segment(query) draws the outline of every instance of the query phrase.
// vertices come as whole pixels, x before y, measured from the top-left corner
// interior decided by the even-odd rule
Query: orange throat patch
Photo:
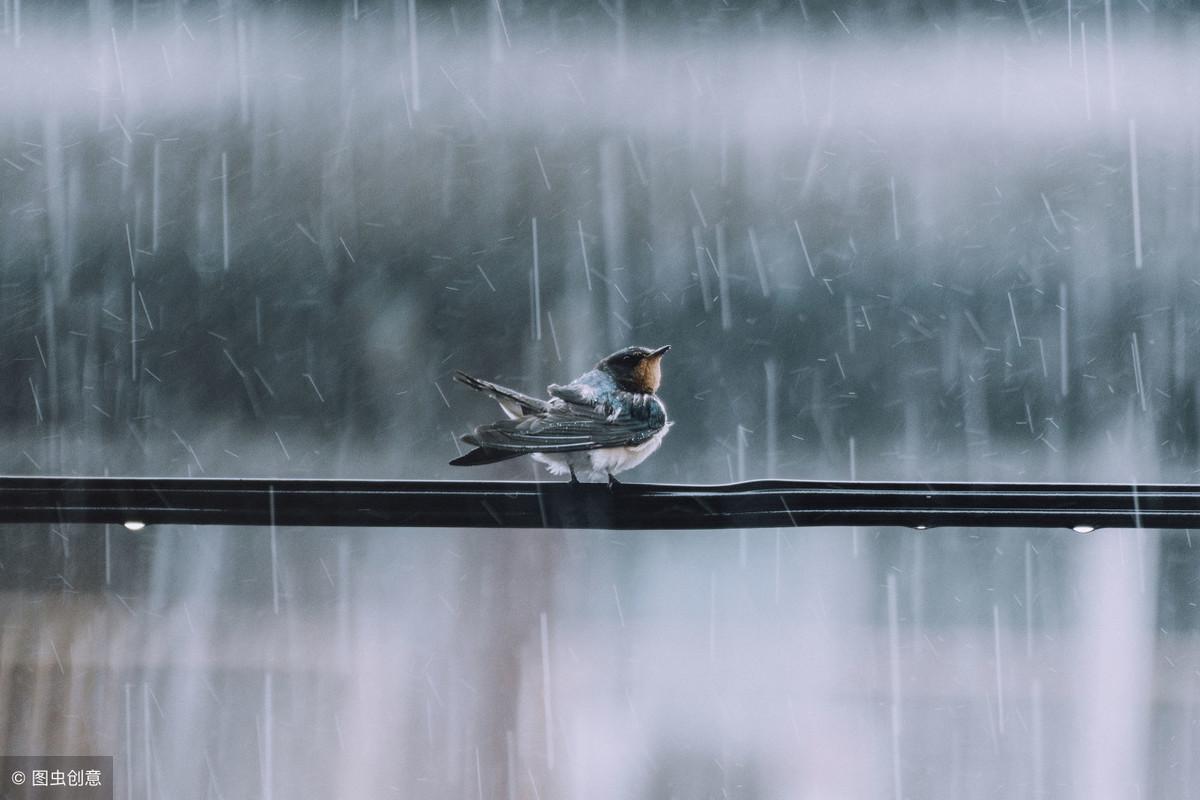
[[[661,356],[643,359],[634,370],[633,378],[640,392],[651,394],[655,393],[661,384]]]

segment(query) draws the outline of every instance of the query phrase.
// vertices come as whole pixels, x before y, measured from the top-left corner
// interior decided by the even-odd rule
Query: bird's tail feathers
[[[483,447],[477,447],[469,452],[449,462],[450,465],[459,466],[471,466],[495,463],[524,455],[524,453]],[[465,442],[469,437],[464,437]]]

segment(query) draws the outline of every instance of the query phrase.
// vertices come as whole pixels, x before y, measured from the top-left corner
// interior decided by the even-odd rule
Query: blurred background
[[[495,416],[495,405],[449,380],[456,368],[535,392],[627,344],[671,345],[661,394],[676,424],[660,452],[626,480],[696,483],[756,478],[1193,481],[1200,466],[1200,268],[1200,17],[1183,3],[1066,1],[644,2],[357,0],[341,3],[0,1],[0,469],[9,474],[534,479],[527,459],[464,472],[448,466],[463,433]],[[1200,782],[1200,572],[1190,532],[839,529],[671,533],[94,527],[65,525],[0,531],[0,753],[115,754],[118,798],[411,797],[500,798],[1191,798]]]

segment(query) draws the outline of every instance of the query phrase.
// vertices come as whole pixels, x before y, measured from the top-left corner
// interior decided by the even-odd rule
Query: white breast
[[[657,450],[670,427],[673,423],[669,422],[646,441],[638,445],[598,449],[565,453],[534,453],[533,458],[546,466],[552,475],[566,475],[573,469],[580,480],[586,482],[605,482],[610,474],[614,475],[637,466]]]
[[[637,445],[593,450],[586,452],[590,457],[590,469],[593,479],[606,479],[609,474],[615,475],[638,466],[661,446],[664,437],[673,423],[668,423],[649,439]]]

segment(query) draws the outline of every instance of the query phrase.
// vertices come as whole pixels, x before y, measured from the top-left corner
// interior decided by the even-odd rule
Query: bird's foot
[[[570,473],[570,479],[569,483],[573,485],[577,485],[581,483],[580,482],[573,467],[569,467]]]
[[[622,485],[614,476],[610,471],[607,476],[608,478],[608,487],[611,491]]]

